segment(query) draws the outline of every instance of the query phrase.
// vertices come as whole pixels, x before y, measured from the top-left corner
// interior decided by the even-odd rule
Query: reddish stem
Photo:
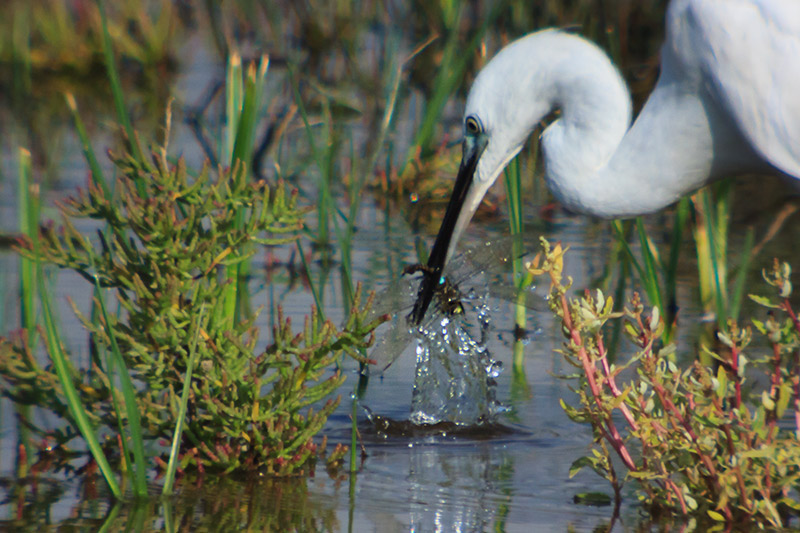
[[[796,430],[795,431],[795,435],[796,439],[800,439],[800,352],[795,352],[795,368],[791,378],[794,386],[794,413]]]
[[[619,432],[601,400],[602,392],[595,378],[596,369],[585,348],[580,334],[573,326],[566,296],[562,294],[561,301],[564,325],[570,333],[570,338],[575,345],[579,347],[578,355],[584,370],[590,390],[598,407],[606,414],[605,424],[607,431],[605,437],[621,458],[628,469],[632,471],[638,470]]]
[[[654,379],[651,379],[653,387],[656,392],[663,407],[673,416],[689,435],[691,441],[695,446],[695,452],[710,475],[704,477],[711,491],[715,494],[720,493],[718,474],[710,457],[705,453],[701,451],[698,445],[698,438],[687,417],[682,415],[671,399],[661,383]],[[727,509],[726,516],[731,511]]]
[[[611,373],[607,358],[607,353],[604,347],[603,339],[601,334],[597,332],[595,339],[597,344],[600,357],[599,359],[609,388],[614,397],[617,398],[622,394],[615,382],[614,376]],[[634,431],[638,431],[639,427],[629,409],[625,403],[621,403],[619,408],[627,422]]]
[[[789,316],[792,321],[796,331],[800,334],[800,320],[797,316],[792,307],[788,299],[784,299],[782,306]]]

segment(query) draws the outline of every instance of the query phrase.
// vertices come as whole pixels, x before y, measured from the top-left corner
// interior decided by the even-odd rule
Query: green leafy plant
[[[240,321],[226,311],[223,295],[229,281],[219,273],[255,252],[251,244],[276,245],[297,240],[305,212],[281,183],[273,187],[243,180],[244,165],[214,172],[206,167],[193,178],[182,160],[171,166],[164,150],[157,150],[146,169],[130,156],[114,157],[119,174],[116,199],[94,182],[63,206],[64,224],[60,229],[44,228],[39,238],[39,260],[73,270],[103,289],[101,300],[109,288],[117,295],[118,309],[114,313],[101,302],[102,317],[94,321],[74,309],[92,336],[93,355],[88,373],[63,358],[57,379],[54,367],[41,368],[23,344],[1,352],[0,373],[12,386],[3,391],[15,401],[45,406],[57,414],[74,420],[63,396],[67,389],[74,389],[91,425],[101,434],[116,435],[119,423],[131,424],[131,402],[135,400],[144,440],[169,440],[178,435],[177,458],[180,469],[250,471],[285,474],[303,471],[326,447],[312,441],[340,400],[330,397],[345,377],[330,367],[346,352],[358,358],[378,320],[365,324],[367,304],[362,306],[358,290],[347,324],[340,330],[313,311],[298,335],[279,311],[271,345],[260,354],[254,353],[259,333],[253,326],[256,315]],[[74,219],[89,218],[104,222],[108,229],[93,242],[75,228]],[[119,390],[114,376],[127,371],[135,384],[134,400]],[[119,447],[113,439],[105,441],[106,454],[121,449],[122,461],[129,461],[125,435]],[[62,446],[78,434],[70,428],[54,435]],[[330,457],[337,461],[345,450],[337,448]],[[30,258],[36,255],[32,247],[21,251]],[[181,396],[187,379],[189,389]],[[50,344],[61,346],[54,337]]]
[[[592,425],[594,440],[592,453],[574,462],[572,474],[587,466],[609,481],[619,502],[624,481],[634,481],[638,499],[652,508],[685,515],[705,515],[713,520],[731,523],[749,522],[780,527],[792,516],[800,515],[800,502],[795,488],[800,478],[800,365],[800,323],[789,301],[791,290],[789,265],[776,262],[764,276],[777,293],[772,298],[754,297],[755,301],[773,310],[766,320],[753,320],[756,329],[766,336],[773,353],[760,357],[746,354],[752,331],[730,320],[725,333],[719,333],[720,349],[710,354],[716,365],[707,367],[697,361],[681,370],[669,356],[675,347],[661,343],[665,327],[657,306],[648,314],[636,293],[622,312],[613,311],[613,301],[596,290],[576,299],[566,296],[571,282],[563,277],[563,249],[543,242],[544,251],[530,265],[531,274],[550,276],[552,310],[561,320],[566,342],[561,351],[567,361],[578,369],[576,380],[577,405],[561,402],[571,420]],[[624,365],[611,365],[603,340],[603,326],[624,317],[626,331],[638,352]],[[765,385],[750,381],[754,374],[748,367],[764,368],[769,379]],[[615,457],[626,469],[625,475],[616,472]],[[633,375],[623,384],[623,376]]]

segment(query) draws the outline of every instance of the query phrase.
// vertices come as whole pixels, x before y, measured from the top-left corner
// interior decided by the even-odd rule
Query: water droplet
[[[485,330],[490,319],[488,307],[479,305],[480,313],[469,312],[452,317],[442,316],[431,321],[429,326],[420,328],[416,350],[417,360],[410,421],[416,424],[435,424],[441,422],[450,422],[462,425],[474,425],[494,422],[498,413],[502,412],[501,406],[496,399],[496,380],[503,368],[502,364],[493,360],[483,340],[487,337]],[[470,333],[470,328],[474,329],[476,317],[481,335],[477,341]]]

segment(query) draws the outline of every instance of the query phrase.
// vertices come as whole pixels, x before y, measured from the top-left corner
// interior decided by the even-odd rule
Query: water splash
[[[491,320],[488,305],[482,303],[469,312],[450,316],[437,313],[435,319],[413,330],[417,341],[415,379],[409,420],[416,425],[433,425],[445,422],[465,426],[493,424],[505,408],[496,398],[496,379],[502,370],[502,363],[493,358],[486,346]],[[470,317],[478,324],[471,324]],[[477,336],[471,332],[478,329]]]

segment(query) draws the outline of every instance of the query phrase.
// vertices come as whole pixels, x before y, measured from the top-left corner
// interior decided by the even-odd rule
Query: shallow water
[[[311,479],[184,481],[177,497],[165,503],[154,498],[143,505],[113,504],[101,485],[51,472],[20,490],[13,479],[17,426],[11,403],[0,399],[0,530],[30,531],[71,526],[78,530],[160,530],[179,523],[185,530],[222,531],[241,529],[320,531],[591,531],[609,524],[613,509],[574,504],[574,495],[590,491],[611,492],[603,480],[585,471],[570,479],[569,465],[589,449],[591,430],[569,421],[559,405],[559,398],[573,398],[568,382],[556,377],[572,371],[554,351],[562,341],[560,329],[548,312],[530,310],[524,369],[512,370],[513,314],[507,301],[490,300],[491,322],[485,349],[505,367],[496,378],[495,398],[506,408],[493,425],[464,432],[451,427],[441,432],[423,432],[399,423],[388,429],[370,422],[367,415],[402,422],[420,410],[420,390],[415,397],[416,349],[411,342],[385,372],[373,372],[357,410],[365,456],[356,475],[328,475],[321,466]],[[368,289],[382,290],[398,277],[404,265],[416,263],[415,238],[430,246],[436,227],[419,228],[405,218],[411,199],[388,203],[375,188],[363,195],[352,252],[354,278]],[[601,277],[613,242],[607,224],[557,211],[544,221],[539,216],[545,196],[529,201],[525,221],[532,252],[539,234],[570,247],[565,266],[577,289],[594,286]],[[264,347],[277,303],[300,324],[315,300],[303,281],[292,278],[288,268],[268,266],[291,261],[290,250],[262,251],[253,262],[252,301],[266,307],[259,320]],[[178,71],[169,82],[179,113],[198,102],[211,85],[221,78],[224,66],[198,31],[180,43]],[[87,172],[75,135],[64,118],[48,138],[57,147],[46,168],[58,178],[45,190],[43,219],[55,218],[54,202],[85,183]],[[29,125],[14,118],[10,109],[0,109],[0,123],[10,134],[0,138],[0,228],[16,228],[16,148],[29,142]],[[83,312],[89,310],[90,287],[77,276],[63,271],[52,282],[66,344],[81,365],[87,363],[86,336],[66,302],[69,296]],[[696,305],[696,268],[691,257],[683,257],[679,283],[681,331],[680,353],[689,353],[702,323]],[[770,221],[768,209],[783,193],[769,193],[768,188],[782,189],[771,181],[757,184],[756,194],[743,190],[733,233],[734,248],[741,240],[742,228],[753,223],[762,231]],[[0,248],[0,336],[19,326],[19,299],[16,292],[18,259],[10,250]],[[351,393],[358,373],[353,362],[347,362],[348,379],[341,390],[342,402],[323,431],[330,445],[350,443]],[[344,319],[339,268],[325,268],[321,261],[312,263],[313,283],[322,285],[327,317],[338,323]],[[417,126],[422,91],[411,87],[401,105],[399,123],[393,138],[395,159],[401,158]],[[758,281],[758,271],[775,253],[798,264],[798,224],[786,228],[753,265],[752,282]],[[502,213],[484,224],[472,223],[462,245],[498,240],[507,233],[507,215]],[[172,151],[197,166],[205,155],[183,122],[176,118]],[[292,168],[304,156],[304,133],[299,121],[287,136],[283,168]],[[277,102],[292,100],[284,70],[275,66],[268,89]],[[622,524],[614,531],[638,529],[641,516],[633,498],[625,498]],[[443,134],[456,135],[462,102],[456,97],[445,112]],[[115,143],[111,127],[92,128],[93,141],[99,153]],[[307,202],[314,204],[314,177],[301,172],[294,177]],[[358,148],[371,133],[366,120],[348,125]],[[669,215],[648,217],[657,239]],[[365,50],[362,62],[376,61],[380,43]],[[91,118],[101,125],[111,120],[106,109]],[[418,42],[405,35],[401,45],[410,51]],[[88,233],[96,228],[88,221],[79,228]],[[270,108],[271,117],[281,110],[277,104]],[[369,41],[381,32],[371,29]],[[336,71],[337,60],[327,70]],[[37,166],[37,176],[47,173]]]
[[[442,434],[397,434],[379,430],[368,422],[366,410],[359,408],[362,439],[367,454],[350,488],[348,479],[332,480],[321,470],[301,488],[305,498],[299,502],[291,498],[277,505],[276,514],[311,516],[326,513],[336,519],[330,528],[319,523],[308,530],[359,531],[479,531],[497,528],[507,531],[529,530],[530,526],[588,531],[611,519],[611,508],[579,506],[571,502],[576,493],[608,490],[594,474],[582,474],[570,480],[568,473],[571,462],[587,451],[590,431],[569,421],[557,403],[559,398],[569,396],[568,383],[554,376],[569,372],[553,349],[559,342],[558,331],[547,314],[531,313],[530,328],[542,331],[527,342],[525,375],[513,375],[510,361],[513,338],[513,316],[507,301],[493,300],[489,350],[506,368],[497,378],[497,397],[509,410],[497,418],[503,428],[483,428],[466,434],[451,430]],[[381,375],[372,375],[361,403],[377,415],[396,420],[408,420],[414,402],[415,360],[412,345]],[[27,513],[45,513],[51,523],[58,523],[80,510],[84,517],[88,503],[78,482],[54,481],[51,494],[52,502],[41,496],[28,503]],[[350,392],[357,370],[353,366],[342,390],[343,401],[323,432],[331,445],[350,442]],[[582,285],[600,269],[603,247],[576,247],[568,272]],[[13,471],[15,430],[9,401],[3,399],[0,447],[4,477]],[[269,516],[268,491],[243,487],[237,501],[242,507],[240,514],[229,508],[227,519],[242,524],[247,522],[246,508],[261,502],[265,516]],[[220,531],[207,522],[205,507],[178,498],[174,507],[199,527]],[[67,277],[56,286],[58,302],[69,295],[89,306],[84,282]],[[314,299],[303,291],[292,291],[281,299],[287,308],[300,316]],[[550,237],[563,239],[583,229],[580,219],[564,219]],[[366,230],[354,255],[381,253],[372,247],[379,238]],[[109,500],[100,497],[96,504],[95,526],[108,519]],[[0,516],[7,520],[16,514],[15,499],[3,497]],[[329,283],[330,318],[336,321],[337,283]],[[165,509],[154,504],[147,512],[148,523],[159,524]],[[113,520],[118,527],[135,518],[128,507]],[[86,337],[73,325],[67,342],[77,345]],[[211,486],[207,494],[200,490],[198,497],[213,504],[216,490]],[[44,520],[42,514],[19,522],[4,522],[15,526]],[[14,279],[13,256],[6,254],[7,275]],[[265,301],[271,290],[255,291],[254,301]],[[62,321],[72,325],[71,311],[61,308]],[[359,262],[357,276],[364,276],[364,262]],[[265,312],[260,325],[266,329],[269,317]]]

